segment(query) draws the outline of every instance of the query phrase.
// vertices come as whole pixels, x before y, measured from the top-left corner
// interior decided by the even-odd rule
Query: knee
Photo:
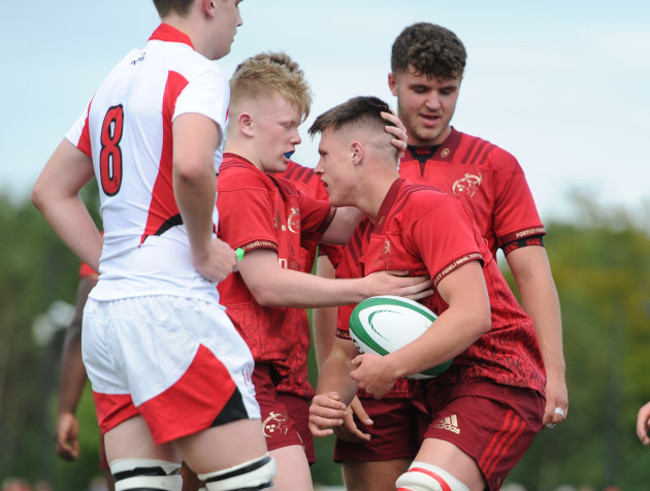
[[[179,471],[180,467],[179,463],[153,459],[131,459],[125,458],[115,460],[110,463],[110,469],[115,481],[115,491],[132,491],[155,490],[181,491],[182,487],[182,479]]]
[[[453,475],[441,468],[430,464],[414,461],[406,472],[399,477],[396,482],[397,491],[469,491],[469,488]]]
[[[198,478],[205,482],[207,491],[233,491],[245,489],[253,489],[260,490],[272,487],[272,480],[276,473],[276,468],[273,460],[268,454],[259,458],[225,469],[211,473],[199,474]]]

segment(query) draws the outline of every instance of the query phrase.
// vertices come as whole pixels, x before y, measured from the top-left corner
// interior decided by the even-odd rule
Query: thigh
[[[139,416],[135,416],[119,424],[105,434],[103,438],[107,462],[111,462],[117,459],[124,458],[136,458],[157,459],[172,462],[180,462],[180,457],[172,444],[167,444],[157,445],[154,441],[145,420]]]
[[[309,491],[313,489],[309,464],[302,446],[298,445],[291,445],[278,448],[269,452],[275,463],[277,471],[276,475],[273,481],[275,491]]]
[[[443,469],[451,474],[458,479],[471,490],[482,490],[486,489],[486,482],[482,473],[476,461],[470,456],[449,442],[442,440],[430,438],[426,438],[423,443],[420,450],[415,460],[418,462],[423,462],[434,465]]]
[[[174,443],[181,457],[194,472],[198,474],[208,473],[220,469],[224,469],[235,466],[248,461],[256,459],[265,454],[267,450],[261,428],[260,421],[256,419],[244,419],[213,427],[177,440]]]
[[[343,478],[347,491],[395,491],[395,482],[399,476],[408,470],[411,460],[407,459],[392,459],[394,460],[376,461],[346,461],[342,463]]]
[[[531,390],[494,384],[486,381],[451,388],[428,395],[428,402],[432,412],[429,425],[424,434],[425,439],[441,440],[449,443],[469,456],[477,463],[490,490],[499,489],[506,476],[524,454],[541,428],[545,400],[541,395]]]
[[[255,386],[257,400],[260,407],[263,433],[268,448],[270,451],[289,446],[296,446],[303,447],[303,440],[297,428],[292,412],[293,406],[287,403],[288,399],[277,392],[276,384],[271,375],[272,369],[268,364],[258,364],[255,368],[252,379]]]
[[[293,421],[294,427],[301,440],[304,452],[310,465],[313,465],[316,461],[314,446],[313,437],[308,425],[309,421],[309,401],[299,396],[286,393],[277,393],[277,400],[285,405],[288,409],[291,420]]]

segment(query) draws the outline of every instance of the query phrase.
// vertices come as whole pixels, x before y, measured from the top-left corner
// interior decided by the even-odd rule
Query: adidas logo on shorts
[[[435,428],[448,430],[453,432],[456,434],[460,434],[460,429],[458,426],[457,416],[455,414],[444,418],[434,425]]]

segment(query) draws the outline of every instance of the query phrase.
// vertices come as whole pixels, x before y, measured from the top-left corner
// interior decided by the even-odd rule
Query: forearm
[[[347,279],[343,280],[322,278],[306,273],[286,269],[278,268],[274,276],[274,281],[262,282],[256,282],[251,291],[258,302],[264,306],[277,307],[310,308],[329,307],[357,303],[370,295],[365,291],[363,279]]]
[[[313,342],[317,364],[320,369],[331,352],[335,337],[338,307],[322,307],[313,309],[312,314],[312,322]],[[316,276],[327,278],[335,278],[335,271],[333,265],[327,256],[318,256]]]
[[[341,400],[346,406],[350,404],[357,392],[357,387],[354,381],[350,378],[351,366],[349,360],[350,356],[344,351],[333,347],[331,354],[323,363],[319,376],[316,391],[319,395],[332,392],[337,392],[340,396]],[[351,341],[336,340],[335,345],[342,342],[352,344]],[[357,349],[355,347],[351,354]]]
[[[561,313],[559,298],[553,279],[545,248],[536,246],[532,246],[516,250],[506,256],[514,276],[520,296],[522,306],[525,312],[531,317],[547,372],[553,372],[564,376],[565,368],[565,363],[563,351]]]
[[[87,377],[82,357],[82,321],[84,308],[90,292],[97,283],[97,275],[88,275],[80,279],[77,291],[74,316],[66,331],[63,347],[60,380],[58,414],[66,413],[75,414]]]
[[[99,261],[101,254],[103,242],[102,236],[81,198],[77,196],[69,198],[56,200],[40,210],[54,231],[69,248],[83,261],[96,271],[99,269]]]
[[[178,170],[174,172],[174,191],[177,204],[187,232],[193,255],[196,261],[201,261],[208,253],[208,246],[212,236],[214,211],[216,204],[216,179],[213,171],[206,165],[203,169],[193,172],[182,172]]]
[[[92,161],[88,156],[75,147],[68,140],[63,140],[49,159],[34,186],[31,197],[33,203],[45,218],[65,244],[86,263],[97,271],[102,247],[102,240],[101,235],[80,196],[79,192],[94,176]]]
[[[303,272],[281,268],[278,263],[278,256],[275,251],[268,249],[257,249],[246,253],[238,267],[241,275],[248,288],[259,304],[268,307],[317,308],[356,303],[369,296],[365,286],[367,281],[365,278],[342,280],[321,277]]]
[[[173,139],[173,162],[172,173],[174,193],[177,205],[187,231],[194,260],[199,263],[210,256],[210,240],[212,236],[214,213],[216,206],[216,174],[214,164],[214,153],[221,139],[221,128],[210,119],[200,114],[188,113],[178,117],[172,125]]]
[[[318,367],[321,367],[331,351],[335,336],[338,307],[323,307],[312,310],[312,322],[313,340],[315,355]]]
[[[564,375],[566,367],[563,351],[561,316],[559,299],[553,282],[544,281],[537,285],[533,282],[524,282],[518,287],[524,310],[531,317],[547,372],[552,372]]]
[[[431,294],[429,277],[417,277],[399,276],[387,271],[374,272],[362,278],[346,279],[323,278],[308,273],[280,268],[277,253],[269,249],[257,249],[247,253],[239,264],[238,269],[251,293],[261,305],[271,307],[316,308],[355,304],[369,297],[380,295],[395,295],[417,299]]]
[[[66,339],[63,352],[61,369],[59,391],[58,414],[67,413],[75,414],[87,377],[81,354],[81,341],[80,336]]]

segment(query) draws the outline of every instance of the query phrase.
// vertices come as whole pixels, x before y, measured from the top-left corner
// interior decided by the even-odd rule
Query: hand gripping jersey
[[[314,200],[298,190],[292,183],[281,177],[266,174],[242,157],[226,153],[220,169],[217,185],[218,194],[217,205],[220,211],[220,237],[234,248],[242,247],[246,252],[260,248],[276,250],[281,268],[310,273],[313,259],[307,259],[306,251],[313,251],[333,218],[335,211],[327,201]],[[234,273],[219,284],[220,297],[227,313],[250,348],[257,363],[267,363],[274,366],[282,380],[282,386],[291,389],[285,391],[304,397],[313,397],[313,389],[307,379],[306,357],[309,346],[309,325],[306,321],[304,309],[272,307],[262,307],[254,298],[239,273]]]
[[[430,274],[434,287],[447,275],[469,261],[478,260],[482,262],[492,310],[492,328],[456,358],[448,371],[429,382],[433,384],[446,384],[463,383],[473,379],[487,379],[499,384],[532,389],[544,394],[545,378],[542,361],[531,320],[522,310],[508,286],[468,210],[459,200],[432,188],[398,179],[390,189],[379,211],[374,227],[366,217],[359,225],[345,249],[344,257],[337,270],[337,277],[347,278],[362,277],[375,271],[388,270],[408,270],[413,275]],[[339,308],[337,337],[349,338],[348,320],[354,305]],[[419,301],[439,315],[449,307],[438,292]],[[411,393],[414,384],[401,378],[387,397],[403,397]]]
[[[486,238],[492,255],[496,256],[497,249],[507,244],[531,237],[538,237],[544,235],[545,231],[537,211],[523,172],[514,156],[488,141],[459,132],[452,128],[451,133],[439,147],[410,147],[400,163],[399,171],[401,176],[415,183],[427,184],[457,197],[467,205],[471,211],[482,235]]]
[[[67,139],[92,158],[99,187],[104,234],[104,244],[99,268],[100,280],[90,296],[100,301],[142,295],[169,294],[218,300],[215,284],[200,276],[193,265],[189,243],[174,196],[172,184],[172,122],[184,113],[199,113],[215,121],[221,128],[225,128],[229,89],[226,78],[216,64],[195,51],[188,36],[163,23],[152,35],[143,49],[131,51],[110,73],[98,89],[86,111],[67,135]],[[215,174],[221,157],[218,151],[215,155]],[[214,222],[218,220],[215,207]]]

